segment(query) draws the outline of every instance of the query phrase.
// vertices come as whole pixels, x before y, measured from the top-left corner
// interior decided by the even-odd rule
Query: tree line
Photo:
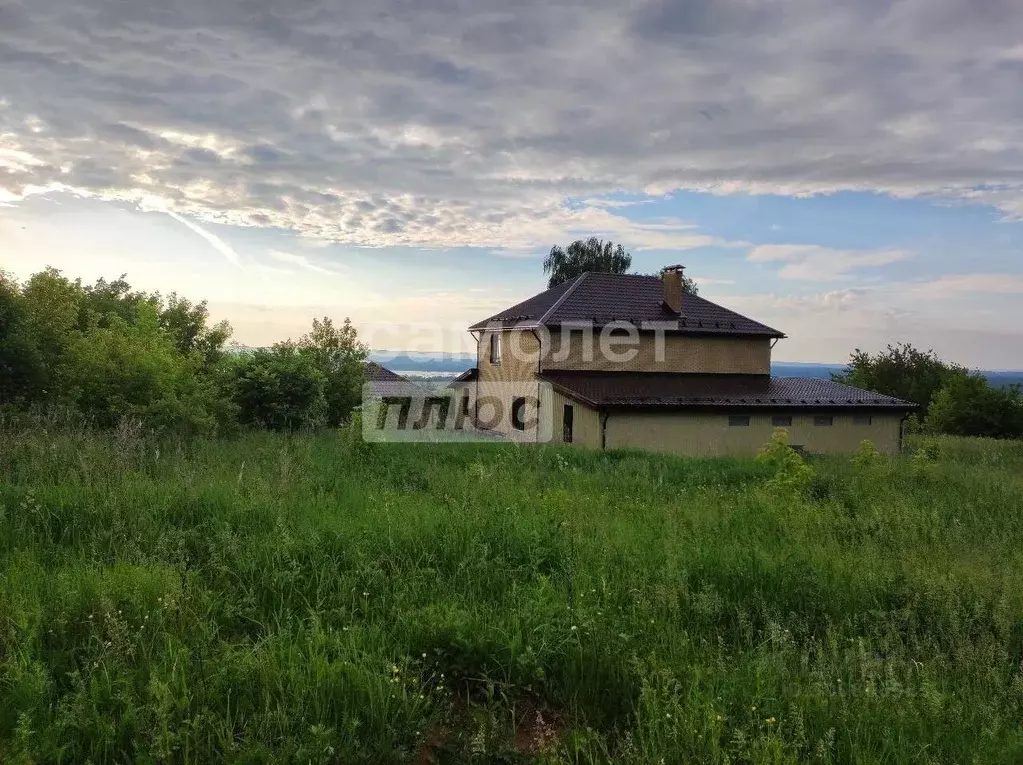
[[[112,426],[126,418],[152,430],[207,434],[230,432],[242,425],[286,429],[343,424],[360,398],[366,349],[348,318],[336,326],[329,317],[314,320],[310,331],[298,339],[275,343],[271,348],[242,352],[228,344],[233,330],[227,322],[211,323],[206,302],[194,303],[173,293],[167,296],[134,290],[124,277],[86,285],[49,267],[21,283],[0,272],[0,407],[13,414],[36,408],[59,409],[101,426]]]
[[[213,434],[250,426],[284,430],[344,424],[359,401],[367,351],[347,317],[338,326],[328,317],[313,320],[310,331],[297,340],[284,340],[269,348],[242,352],[228,344],[233,330],[227,322],[211,323],[206,302],[194,303],[173,293],[166,296],[134,290],[124,277],[86,285],[49,267],[20,283],[0,272],[0,410],[17,413],[37,408],[60,409],[102,426],[114,426],[127,417],[152,430]],[[872,355],[856,348],[838,381],[916,403],[921,409],[911,420],[916,431],[999,438],[1023,438],[1023,394],[1018,386],[994,387],[981,375],[903,342]],[[628,270],[632,258],[619,247],[593,239],[553,248],[544,269],[562,282],[585,270]]]

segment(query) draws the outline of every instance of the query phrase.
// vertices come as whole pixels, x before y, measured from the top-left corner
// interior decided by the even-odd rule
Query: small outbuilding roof
[[[471,382],[475,381],[478,377],[478,367],[472,367],[459,375],[450,383],[448,387],[455,387],[462,383]]]

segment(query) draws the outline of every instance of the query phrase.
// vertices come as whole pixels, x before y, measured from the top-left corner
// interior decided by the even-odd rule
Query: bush
[[[979,436],[997,438],[1023,438],[1023,399],[1018,386],[999,388],[992,387],[982,375],[956,376],[936,393],[926,420],[926,426],[931,432],[963,436]]]
[[[369,459],[378,445],[365,440],[363,433],[363,415],[361,410],[353,411],[348,421],[339,430],[339,438],[343,453],[356,462],[364,462]]]
[[[815,474],[813,468],[806,463],[800,454],[789,445],[789,436],[786,430],[780,428],[775,430],[769,443],[760,449],[756,458],[757,462],[768,466],[774,470],[774,475],[768,480],[767,485],[787,493],[801,494],[807,491],[811,484]]]
[[[951,379],[965,375],[966,369],[957,365],[947,363],[937,357],[933,350],[921,351],[906,342],[888,346],[885,350],[873,356],[856,348],[844,373],[831,376],[837,381],[915,403],[926,413],[936,392]]]
[[[46,376],[43,359],[38,347],[31,337],[28,312],[24,300],[11,281],[0,274],[0,404],[23,404],[39,398],[45,388]]]
[[[195,361],[177,351],[171,338],[160,329],[158,312],[152,305],[141,306],[133,324],[116,315],[106,317],[104,328],[98,325],[98,319],[75,339],[68,354],[68,368],[75,371],[63,394],[76,408],[102,426],[113,426],[123,418],[138,419],[147,429],[210,432],[217,428],[210,401],[216,394],[201,383]]]
[[[291,430],[316,427],[326,423],[325,377],[312,356],[303,353],[291,342],[276,343],[271,349],[260,349],[238,360],[235,371],[234,400],[242,423],[277,430]]]
[[[880,457],[879,453],[871,440],[865,438],[861,443],[857,452],[852,459],[853,464],[862,467],[866,467],[876,463]]]

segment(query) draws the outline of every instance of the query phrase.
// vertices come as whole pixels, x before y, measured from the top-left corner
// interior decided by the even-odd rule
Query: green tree
[[[232,329],[228,322],[222,321],[212,326],[208,326],[209,314],[206,300],[196,304],[172,292],[162,305],[160,313],[160,324],[171,336],[179,352],[185,354],[198,354],[205,370],[210,370],[222,361],[225,355],[225,345],[232,335]]]
[[[996,438],[1023,438],[1023,398],[1018,385],[1001,388],[992,387],[982,375],[960,375],[952,378],[936,393],[931,403],[925,425],[931,432],[965,436],[978,436]]]
[[[621,245],[591,237],[586,240],[576,240],[565,248],[556,245],[552,247],[543,264],[544,273],[549,275],[548,287],[554,287],[576,277],[585,272],[597,272],[619,274],[627,273],[632,263],[631,255]]]
[[[27,309],[18,284],[10,277],[0,271],[0,404],[25,404],[41,398],[45,394],[46,374],[41,353],[32,336]]]
[[[28,326],[33,342],[39,351],[45,373],[43,388],[51,399],[59,397],[65,386],[65,382],[73,376],[68,369],[69,353],[80,335],[79,320],[85,293],[79,280],[70,281],[59,270],[50,267],[31,276],[22,288]]]
[[[275,344],[271,349],[259,349],[242,357],[237,361],[234,372],[234,401],[238,408],[240,422],[245,424],[279,430],[291,430],[322,425],[326,418],[325,377],[314,355],[302,352],[291,340]]]
[[[126,279],[126,273],[110,282],[101,277],[93,284],[84,287],[79,317],[79,325],[83,329],[91,323],[104,328],[116,317],[132,325],[139,321],[139,311],[142,306],[159,306],[160,300],[158,295],[150,295],[144,292],[133,291]]]
[[[358,333],[347,316],[340,327],[336,326],[328,316],[320,320],[314,318],[311,331],[302,337],[297,345],[300,351],[313,359],[323,376],[325,385],[326,423],[334,427],[346,422],[353,408],[360,402],[364,366],[368,351],[367,346],[358,340]]]
[[[67,382],[64,397],[101,426],[111,426],[124,418],[140,420],[148,429],[209,432],[217,427],[215,392],[199,377],[197,359],[179,353],[170,335],[161,329],[158,308],[150,302],[139,302],[131,323],[116,313],[90,315],[90,322],[77,337],[70,350],[68,367],[74,374]]]
[[[831,375],[833,379],[848,385],[873,391],[918,404],[925,415],[936,392],[952,379],[966,375],[965,368],[942,361],[932,350],[920,351],[907,342],[888,346],[884,351],[871,355],[859,349],[855,349],[844,373]]]

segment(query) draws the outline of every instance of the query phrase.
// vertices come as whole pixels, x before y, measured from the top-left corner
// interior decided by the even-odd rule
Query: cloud
[[[995,205],[1009,218],[1023,217],[1023,100],[1019,96],[1023,19],[1014,0],[991,0],[980,7],[957,0],[899,0],[890,4],[808,0],[673,2],[666,0],[528,0],[512,8],[496,0],[447,0],[422,5],[399,0],[278,4],[246,0],[158,2],[7,0],[0,32],[0,195],[4,200],[54,187],[149,204],[200,220],[294,230],[308,237],[360,245],[473,246],[529,250],[595,230],[635,248],[684,249],[712,242],[696,230],[636,225],[615,205],[574,209],[565,202],[633,191],[660,194],[674,189],[800,195],[867,189],[904,197],[923,195]]]
[[[1006,295],[1023,294],[1023,275],[1004,273],[976,273],[974,274],[947,275],[928,281],[907,285],[906,292],[914,297],[925,299],[943,299],[955,297],[975,297],[979,295]]]
[[[790,279],[821,280],[841,278],[858,269],[887,265],[912,257],[908,251],[894,249],[860,250],[838,249],[806,244],[770,244],[755,246],[748,252],[747,261],[762,263],[784,263],[779,276]]]
[[[787,315],[790,321],[794,316],[825,312],[836,313],[865,308],[869,304],[864,299],[871,291],[858,288],[851,288],[801,295],[767,293],[755,295],[741,295],[722,297],[722,302],[741,306],[742,310],[760,314]],[[871,305],[871,311],[876,306]]]
[[[736,282],[732,279],[722,279],[700,276],[693,277],[698,287],[705,287],[729,285],[734,285]]]
[[[225,257],[230,262],[237,267],[242,268],[242,263],[241,258],[236,251],[219,237],[203,228],[179,214],[175,212],[165,210],[166,214],[183,225],[208,242],[214,249]]]
[[[327,268],[315,263],[303,255],[274,250],[269,253],[270,257],[280,262],[297,266],[303,269],[326,275],[339,275],[340,272],[332,268]]]

